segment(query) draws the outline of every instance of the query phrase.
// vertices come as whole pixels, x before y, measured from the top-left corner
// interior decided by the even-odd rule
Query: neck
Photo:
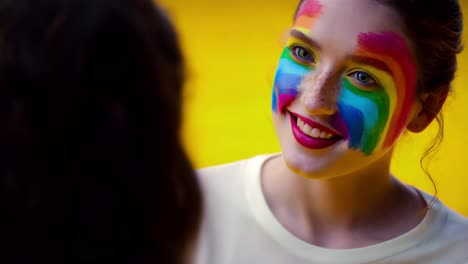
[[[298,226],[307,227],[305,233],[315,232],[314,228],[328,234],[332,231],[340,230],[339,233],[348,232],[353,232],[357,229],[368,228],[372,225],[384,224],[390,216],[409,212],[420,209],[421,203],[415,209],[414,196],[414,191],[405,186],[392,177],[389,172],[390,162],[390,156],[383,158],[364,170],[347,175],[325,179],[308,179],[298,175],[289,170],[280,156],[270,160],[265,165],[262,172],[262,184],[267,202],[278,220],[289,229],[299,228]],[[408,207],[402,208],[401,204],[412,204]],[[304,233],[304,230],[296,232],[292,233]]]

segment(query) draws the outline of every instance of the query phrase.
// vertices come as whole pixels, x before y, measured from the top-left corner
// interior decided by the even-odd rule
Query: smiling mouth
[[[313,121],[312,120],[295,113],[289,112],[291,119],[292,132],[297,142],[303,146],[307,148],[314,149],[318,149],[325,148],[334,144],[344,138],[341,134],[331,129]]]
[[[336,132],[328,128],[309,119],[305,117],[303,117],[295,113],[290,113],[294,120],[298,128],[306,135],[312,138],[319,139],[338,140],[342,138],[343,138],[343,136]]]
[[[296,124],[300,129],[303,133],[310,137],[317,139],[335,139],[339,136],[323,131],[316,127],[311,127],[311,126],[307,124],[299,118],[298,117],[294,117]]]

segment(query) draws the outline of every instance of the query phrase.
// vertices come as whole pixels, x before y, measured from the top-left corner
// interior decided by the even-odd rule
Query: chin
[[[305,152],[295,149],[283,149],[283,159],[287,167],[296,174],[308,179],[317,180],[323,180],[348,175],[360,170],[373,160],[373,157],[365,156],[361,151],[352,150],[342,151],[342,149],[335,151],[325,151],[328,153],[321,152],[315,153]]]
[[[302,166],[289,163],[291,162],[285,161],[288,168],[290,170],[296,174],[302,177],[313,180],[321,180],[333,178],[338,176],[334,173],[333,173],[331,168],[328,168],[320,166]]]
[[[330,178],[334,176],[336,172],[337,162],[330,157],[311,156],[311,154],[305,153],[296,153],[285,150],[283,152],[283,158],[285,163],[289,170],[290,170],[296,174],[309,179],[323,179]]]

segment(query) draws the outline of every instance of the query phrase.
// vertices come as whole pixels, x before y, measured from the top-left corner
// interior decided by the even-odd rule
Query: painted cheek
[[[386,62],[392,71],[393,77],[395,93],[393,100],[396,104],[392,110],[392,117],[388,125],[386,137],[383,142],[383,148],[393,145],[405,127],[409,116],[410,110],[414,101],[416,82],[416,67],[413,61],[409,47],[404,38],[397,33],[393,32],[385,32],[381,33],[361,33],[358,37],[358,54],[366,56],[370,56]]]
[[[349,144],[350,148],[358,149],[368,156],[372,153],[383,137],[383,133],[389,118],[389,110],[390,104],[388,96],[385,90],[381,89],[377,91],[363,91],[353,85],[348,79],[344,79],[343,83],[342,92],[339,99],[338,105],[340,113],[346,124],[348,130]]]
[[[283,114],[284,114],[287,106],[296,98],[298,91],[298,87],[303,78],[311,69],[311,67],[307,67],[296,62],[291,56],[291,51],[287,46],[283,51],[281,58],[280,58],[276,74],[273,88],[272,103],[272,109],[274,113],[278,113],[278,111]]]
[[[274,113],[280,113],[284,114],[287,106],[296,98],[298,91],[298,87],[303,78],[312,68],[297,63],[291,56],[291,51],[289,47],[286,47],[283,51],[278,66],[275,78],[272,96],[272,109]],[[312,28],[316,19],[320,14],[322,10],[322,4],[317,0],[306,0],[302,5],[296,16],[294,23],[294,27],[298,30],[304,32],[309,32]]]

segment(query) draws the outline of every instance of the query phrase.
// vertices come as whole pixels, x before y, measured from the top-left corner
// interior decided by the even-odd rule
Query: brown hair
[[[184,262],[187,251],[198,230],[201,212],[200,190],[189,161],[179,140],[179,130],[181,119],[181,93],[183,81],[183,59],[174,30],[167,18],[150,0],[14,0],[4,2],[0,7],[0,208],[0,237],[3,247],[0,263],[158,263],[179,264]]]

